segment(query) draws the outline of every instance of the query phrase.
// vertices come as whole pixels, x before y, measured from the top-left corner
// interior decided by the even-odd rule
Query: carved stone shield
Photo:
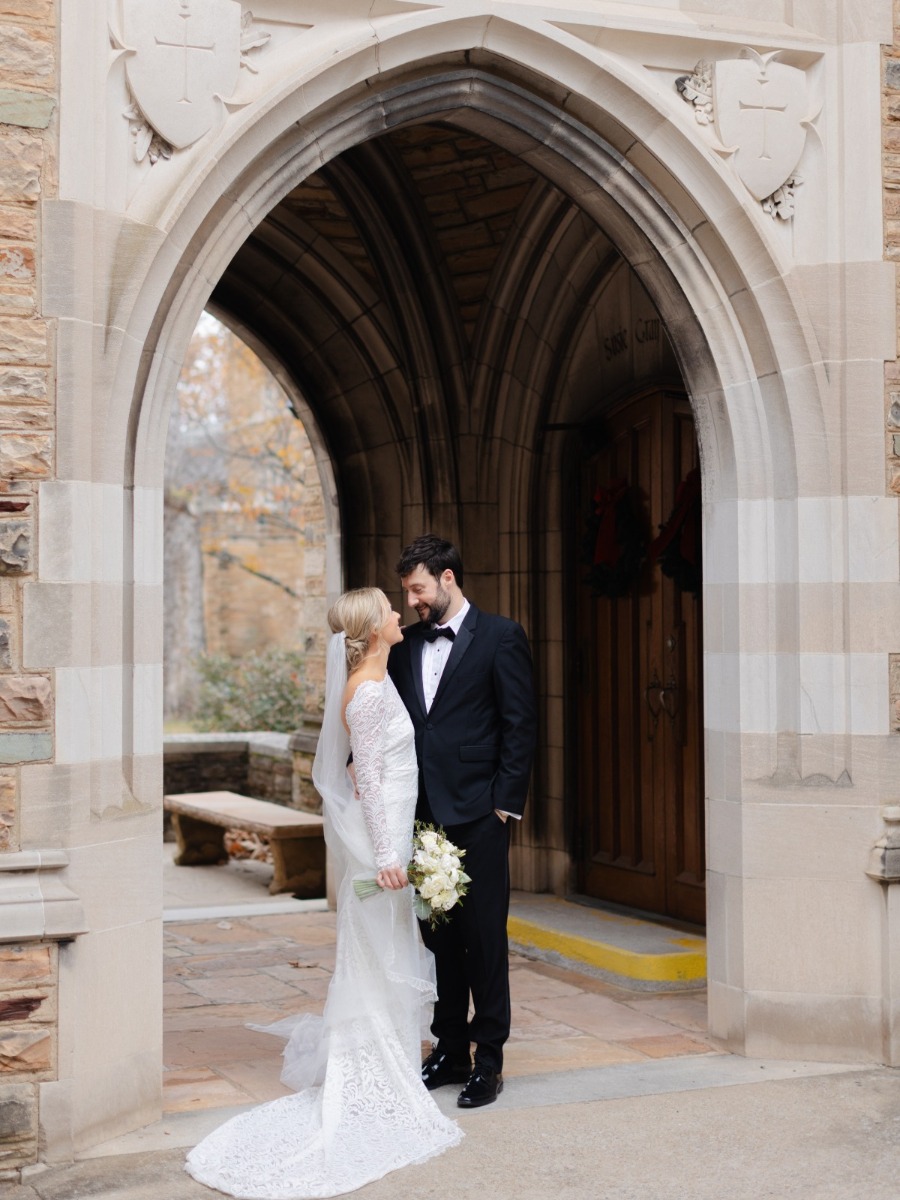
[[[172,146],[181,149],[194,143],[213,127],[218,115],[218,98],[228,98],[235,92],[240,68],[241,8],[237,0],[124,0],[124,42],[131,52],[126,59],[127,78],[136,102],[148,123]]]
[[[734,164],[738,176],[756,199],[762,201],[783,185],[795,170],[802,154],[806,138],[805,122],[809,116],[806,77],[799,69],[780,63],[752,58],[716,62],[713,89],[715,118],[719,138],[725,146],[736,149]]]

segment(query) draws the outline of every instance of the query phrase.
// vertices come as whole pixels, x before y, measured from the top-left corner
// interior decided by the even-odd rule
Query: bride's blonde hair
[[[328,612],[328,623],[334,633],[344,632],[348,675],[357,669],[369,650],[371,635],[382,628],[390,611],[390,604],[384,592],[380,588],[366,587],[351,590],[341,595]]]

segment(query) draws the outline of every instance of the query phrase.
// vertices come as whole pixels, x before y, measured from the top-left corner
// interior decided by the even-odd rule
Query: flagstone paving
[[[499,1104],[471,1113],[458,1111],[453,1087],[434,1093],[438,1106],[464,1129],[466,1140],[449,1155],[392,1175],[359,1191],[360,1200],[397,1200],[452,1192],[456,1200],[515,1196],[519,1200],[597,1200],[759,1200],[763,1195],[794,1200],[896,1200],[896,1131],[900,1074],[880,1067],[753,1060],[724,1053],[708,1035],[704,991],[633,991],[590,972],[513,955],[510,962],[514,1022],[504,1070],[510,1081]],[[165,936],[165,1118],[84,1152],[82,1162],[30,1170],[22,1185],[0,1186],[4,1200],[197,1200],[212,1194],[183,1171],[184,1151],[245,1106],[281,1096],[279,1040],[246,1028],[246,1023],[265,1024],[295,1012],[321,1012],[334,961],[334,919],[321,902],[260,897],[258,877],[230,879],[237,867],[196,868],[178,873],[169,860]]]
[[[286,1094],[279,1080],[283,1042],[245,1027],[247,1023],[265,1024],[296,1012],[321,1012],[334,962],[335,918],[331,912],[303,912],[168,923],[165,928],[165,1000],[164,1088],[166,1113],[179,1113],[262,1101]],[[706,1033],[706,992],[647,995],[566,969],[512,955],[510,965],[513,1023],[504,1072],[511,1077],[533,1076],[548,1072],[723,1053]]]

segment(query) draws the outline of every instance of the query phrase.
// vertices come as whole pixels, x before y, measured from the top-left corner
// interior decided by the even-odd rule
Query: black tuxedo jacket
[[[388,671],[413,721],[420,774],[420,790],[424,792],[435,820],[442,825],[460,824],[486,815],[495,808],[519,815],[524,811],[536,738],[536,709],[530,650],[523,628],[511,619],[484,613],[471,604],[447,660],[430,712],[426,713],[422,680],[422,659],[425,625],[419,622],[404,629],[404,641],[391,648]]]

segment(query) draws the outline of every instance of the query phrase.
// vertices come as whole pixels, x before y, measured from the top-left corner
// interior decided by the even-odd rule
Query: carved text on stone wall
[[[627,331],[623,328],[604,338],[604,349],[606,361],[610,361],[627,350],[628,346],[628,338]]]

